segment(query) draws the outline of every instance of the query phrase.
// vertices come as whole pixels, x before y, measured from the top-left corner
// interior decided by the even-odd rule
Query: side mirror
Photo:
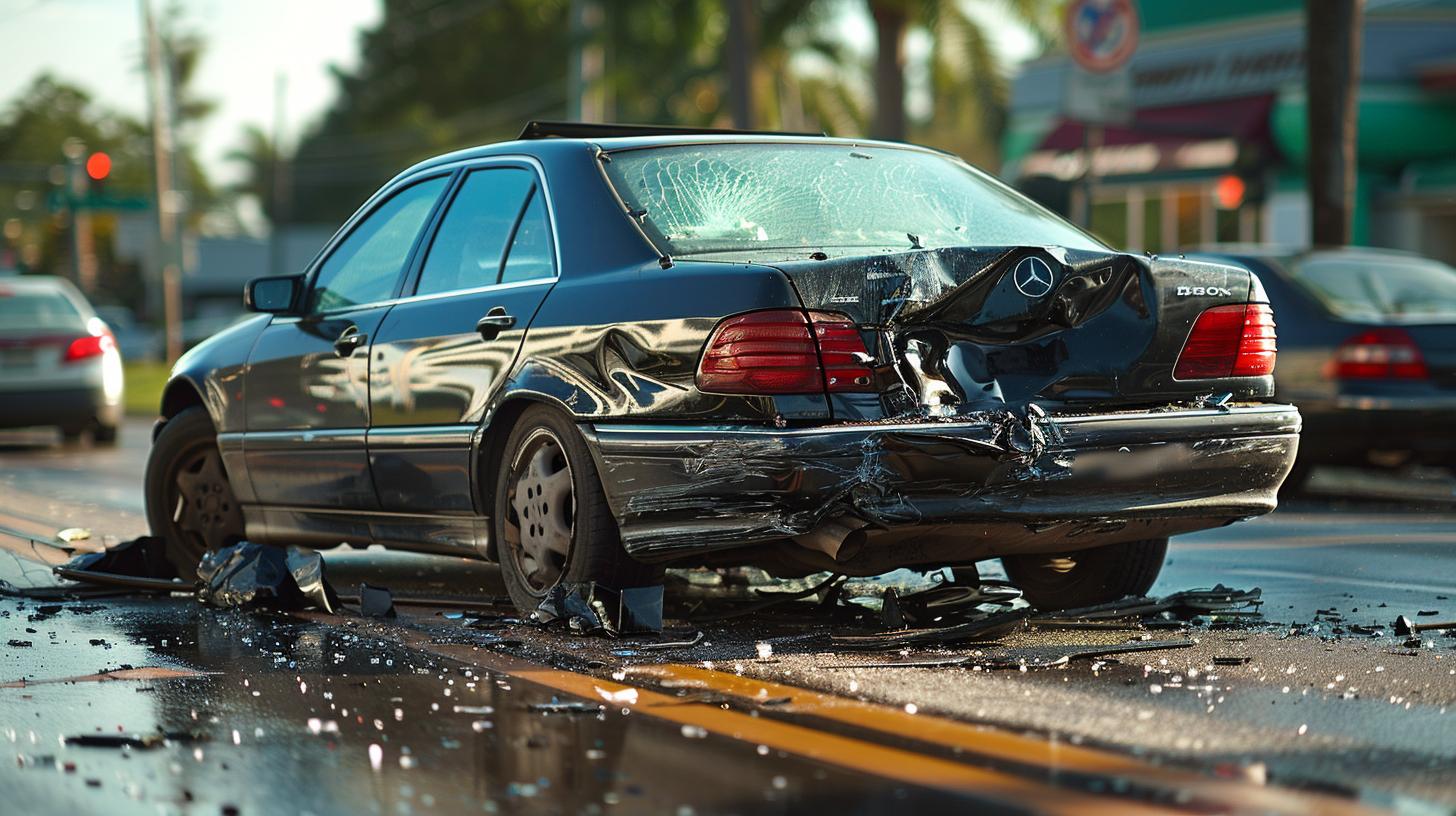
[[[262,277],[248,281],[244,288],[243,299],[244,305],[249,311],[277,314],[287,314],[292,312],[303,287],[303,275],[290,275],[286,276]]]

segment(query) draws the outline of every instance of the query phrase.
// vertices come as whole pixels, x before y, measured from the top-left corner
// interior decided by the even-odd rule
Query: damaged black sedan
[[[149,520],[179,568],[194,571],[202,554],[237,540],[321,546],[376,544],[497,559],[516,606],[531,612],[557,587],[587,583],[617,591],[659,585],[665,566],[757,565],[781,576],[972,565],[994,557],[1039,608],[1076,606],[1147,591],[1161,568],[1169,536],[1268,513],[1296,454],[1300,417],[1293,407],[1271,403],[1275,324],[1259,280],[1243,267],[1117,253],[955,157],[907,145],[828,138],[533,123],[519,140],[450,154],[416,165],[387,184],[344,225],[303,275],[253,280],[245,300],[259,315],[204,342],[178,362],[166,391],[146,481]]]

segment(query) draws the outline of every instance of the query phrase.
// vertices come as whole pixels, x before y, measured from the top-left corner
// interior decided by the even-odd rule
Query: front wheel
[[[660,584],[662,569],[633,560],[622,548],[618,528],[610,512],[596,469],[584,439],[568,417],[546,406],[533,406],[523,413],[508,436],[497,473],[492,526],[505,585],[515,606],[524,616],[535,612],[552,589],[561,584],[594,584],[616,591]]]
[[[195,578],[198,564],[205,553],[235,544],[244,537],[243,516],[225,472],[211,419],[202,407],[192,407],[179,413],[164,425],[150,452],[145,477],[145,492],[147,517],[152,533],[164,540],[168,559],[183,578]]]
[[[1024,598],[1035,608],[1045,611],[1077,608],[1110,602],[1129,596],[1144,596],[1156,581],[1166,557],[1168,538],[1160,538],[1112,544],[1063,554],[1032,554],[1002,557],[1002,563],[1011,582],[1022,590]]]

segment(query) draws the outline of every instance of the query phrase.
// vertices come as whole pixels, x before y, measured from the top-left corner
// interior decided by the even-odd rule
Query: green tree
[[[40,74],[0,112],[0,214],[0,224],[5,225],[0,242],[6,259],[33,271],[61,274],[68,273],[69,221],[54,205],[74,169],[68,170],[65,151],[68,141],[83,149],[83,155],[103,151],[112,157],[112,170],[106,184],[109,191],[122,194],[144,194],[149,188],[148,153],[144,130],[136,121],[99,106],[86,91],[48,74]],[[114,217],[99,213],[92,221],[101,267],[102,288],[116,288],[110,238],[114,231]]]
[[[573,46],[567,0],[507,0],[486,4],[456,0],[386,0],[379,25],[362,36],[359,66],[350,72],[337,71],[338,99],[303,139],[290,164],[295,218],[331,222],[342,219],[384,181],[412,162],[451,149],[514,137],[527,120],[565,117],[568,55]],[[727,9],[722,0],[601,0],[602,23],[586,35],[605,51],[605,68],[595,91],[606,97],[609,120],[694,125],[729,125]],[[834,77],[817,77],[805,87],[792,71],[794,54],[801,49],[835,50],[817,34],[826,0],[756,0],[752,79],[756,124],[762,128],[816,127],[812,110],[824,109],[818,89]]]
[[[875,28],[877,46],[873,74],[875,98],[872,136],[895,140],[912,138],[959,153],[978,163],[993,166],[998,163],[1000,137],[1006,123],[1010,83],[994,45],[995,36],[964,3],[951,0],[868,0],[868,9]],[[929,73],[933,116],[924,123],[910,123],[905,109],[906,71],[904,44],[908,33],[916,28],[925,32],[931,41]],[[1002,0],[980,3],[980,10],[1023,24],[1045,44],[1054,36],[1060,2],[1056,0]]]

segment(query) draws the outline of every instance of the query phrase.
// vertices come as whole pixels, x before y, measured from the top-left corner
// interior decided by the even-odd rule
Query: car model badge
[[[1013,281],[1019,292],[1030,298],[1040,298],[1046,295],[1053,289],[1054,273],[1048,264],[1039,257],[1029,256],[1017,263],[1013,270]]]

